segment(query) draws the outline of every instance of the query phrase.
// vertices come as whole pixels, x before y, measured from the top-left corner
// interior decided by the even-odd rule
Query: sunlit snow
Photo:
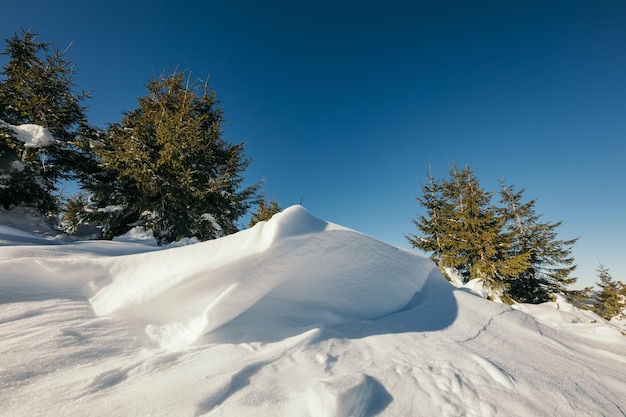
[[[14,218],[8,223],[0,216],[0,309],[0,416],[52,415],[75,416],[338,416],[617,416],[626,413],[626,339],[623,329],[559,300],[539,306],[519,305],[512,307],[484,300],[469,290],[452,287],[428,259],[315,217],[296,205],[247,230],[215,240],[183,246],[159,247],[133,242],[130,234],[120,241],[90,241],[67,243],[58,238],[35,236]]]
[[[32,124],[12,125],[0,120],[0,127],[8,128],[13,131],[15,139],[23,143],[26,148],[42,148],[51,145],[55,139],[48,129],[38,125]]]

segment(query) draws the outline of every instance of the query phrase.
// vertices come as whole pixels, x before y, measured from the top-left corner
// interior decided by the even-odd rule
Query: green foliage
[[[405,236],[411,245],[431,255],[444,275],[450,270],[456,270],[465,282],[474,279],[481,279],[495,297],[507,302],[540,302],[548,300],[550,292],[566,292],[565,286],[576,281],[568,275],[573,269],[570,247],[576,240],[567,241],[557,240],[555,228],[560,224],[540,223],[534,212],[534,201],[521,204],[522,192],[515,193],[512,187],[503,186],[501,207],[492,204],[493,193],[485,191],[469,166],[462,170],[453,165],[449,172],[449,180],[438,180],[429,171],[427,184],[422,186],[422,196],[416,198],[426,213],[411,221],[421,233]]]
[[[274,214],[278,213],[282,210],[279,206],[277,201],[273,199],[268,204],[264,196],[262,196],[258,203],[256,212],[252,214],[251,219],[248,226],[250,227],[254,226],[258,222],[270,220]]]
[[[0,203],[6,208],[21,204],[37,207],[44,214],[58,212],[59,200],[52,195],[57,191],[56,186],[59,180],[69,177],[80,157],[73,145],[75,130],[78,125],[85,122],[84,107],[80,104],[89,94],[75,92],[74,73],[71,61],[65,58],[68,49],[61,51],[49,43],[37,42],[37,35],[24,30],[6,41],[7,49],[2,54],[9,58],[0,71],[3,78],[0,84],[0,120],[10,125],[35,124],[47,128],[55,138],[55,142],[45,147],[27,147],[15,138],[15,133],[5,125],[0,130]]]
[[[595,313],[608,320],[619,314],[625,306],[626,288],[623,283],[614,280],[611,275],[608,268],[600,264],[597,270],[599,281],[598,285],[600,289],[595,295],[592,304],[592,309]]]
[[[243,144],[229,144],[221,138],[222,110],[218,108],[214,93],[205,81],[190,82],[190,72],[176,72],[169,76],[162,75],[148,82],[148,95],[138,98],[138,108],[126,113],[121,122],[110,125],[104,134],[92,130],[84,132],[96,155],[99,169],[88,172],[83,179],[86,189],[92,193],[92,204],[85,209],[86,221],[103,226],[102,235],[106,239],[124,233],[137,224],[153,232],[160,243],[170,242],[185,236],[195,236],[201,239],[210,239],[237,231],[236,220],[247,211],[258,187],[256,185],[240,189],[243,178],[241,174],[250,162],[243,156]]]
[[[539,303],[549,301],[554,293],[568,293],[567,286],[576,282],[576,278],[569,277],[576,267],[572,253],[572,246],[578,239],[563,240],[557,239],[557,233],[556,228],[560,226],[562,222],[552,223],[540,221],[540,216],[536,214],[535,209],[536,199],[522,204],[524,189],[515,193],[514,186],[507,186],[503,180],[500,194],[502,207],[500,211],[502,215],[507,221],[508,230],[514,235],[513,247],[514,253],[529,253],[528,265],[519,273],[510,277],[510,294],[516,301],[530,303]]]
[[[454,204],[444,197],[444,186],[441,181],[437,180],[429,168],[428,177],[428,183],[422,186],[422,196],[416,199],[425,210],[425,215],[418,215],[417,219],[412,220],[412,222],[422,234],[410,234],[406,236],[407,239],[412,246],[418,248],[427,253],[431,253],[431,258],[438,266],[442,273],[447,264],[445,257],[451,252],[454,245],[450,233],[444,232],[450,226],[450,221],[454,215]]]
[[[85,213],[84,209],[89,203],[87,196],[83,193],[79,193],[69,198],[67,202],[64,205],[63,215],[61,219],[62,221],[64,231],[69,234],[76,234],[80,224],[85,223]]]

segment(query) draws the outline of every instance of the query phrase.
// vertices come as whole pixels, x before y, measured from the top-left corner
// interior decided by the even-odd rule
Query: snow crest
[[[230,236],[194,245],[115,258],[110,268],[110,282],[92,282],[94,295],[89,299],[97,315],[112,316],[142,323],[148,335],[163,348],[177,348],[191,344],[204,334],[219,328],[246,312],[284,326],[337,325],[353,320],[379,318],[402,310],[422,287],[434,266],[425,258],[386,244],[354,231],[313,217],[302,206],[292,206],[265,222]]]

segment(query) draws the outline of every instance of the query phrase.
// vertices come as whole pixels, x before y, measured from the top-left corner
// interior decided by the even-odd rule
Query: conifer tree
[[[465,278],[466,282],[472,279],[481,279],[496,297],[509,302],[507,278],[518,273],[525,268],[528,258],[528,253],[511,253],[513,235],[505,229],[505,220],[491,203],[492,193],[486,191],[481,187],[478,179],[469,166],[460,172],[454,165],[450,171],[451,180],[447,184],[445,193],[449,199],[456,202],[456,216],[451,233],[455,242],[453,251],[452,264]]]
[[[412,222],[426,235],[422,237],[414,235],[406,236],[412,245],[426,251],[433,251],[441,270],[446,274],[448,268],[454,268],[463,278],[464,282],[474,279],[481,279],[490,290],[494,297],[509,302],[507,278],[518,273],[525,268],[528,260],[528,253],[512,253],[513,234],[505,229],[505,220],[491,203],[492,193],[485,191],[469,166],[460,172],[454,164],[449,172],[450,180],[439,182],[429,175],[429,184],[423,187],[424,197],[417,200],[427,209],[427,216],[421,216]]]
[[[570,249],[577,239],[565,240],[558,239],[556,229],[561,223],[542,222],[535,212],[535,200],[522,202],[524,190],[516,192],[514,187],[502,183],[500,206],[492,204],[493,193],[484,190],[470,167],[460,170],[454,164],[449,172],[449,179],[440,182],[429,172],[427,185],[422,186],[423,195],[417,199],[426,212],[412,222],[421,233],[406,236],[411,245],[431,254],[431,258],[437,262],[440,270],[446,275],[453,272],[467,282],[472,279],[481,279],[494,297],[506,302],[521,302],[538,303],[550,300],[551,293],[563,293],[584,297],[584,291],[577,293],[566,288],[577,280],[569,275],[576,269]]]
[[[16,34],[10,39],[6,40],[7,50],[1,54],[8,56],[8,62],[2,66],[0,74],[4,78],[0,82],[0,119],[3,123],[0,129],[0,203],[6,208],[21,204],[37,207],[44,214],[58,212],[60,202],[54,195],[58,181],[69,176],[81,159],[81,153],[72,145],[78,124],[85,123],[85,108],[80,104],[89,94],[75,91],[73,62],[65,57],[69,49],[59,50],[50,43],[38,42],[36,33],[22,30],[21,35]],[[28,124],[39,125],[49,130],[55,141],[44,147],[28,147],[16,138],[15,131],[10,127]]]
[[[624,294],[620,294],[623,292],[623,284],[620,289],[620,283],[614,280],[611,275],[608,268],[601,264],[600,264],[597,270],[598,274],[600,291],[595,294],[592,304],[592,310],[597,314],[609,321],[613,317],[618,315],[624,307]]]
[[[273,199],[268,204],[264,196],[262,196],[258,203],[256,212],[252,214],[251,219],[249,223],[249,227],[253,226],[257,223],[263,221],[267,221],[271,219],[273,215],[281,211],[282,210],[279,206],[277,201]]]
[[[419,234],[409,234],[405,236],[409,243],[413,246],[427,253],[431,253],[430,257],[438,266],[441,272],[445,274],[446,261],[445,257],[450,254],[452,249],[451,232],[449,231],[454,215],[454,207],[443,195],[443,187],[441,181],[436,179],[429,166],[427,177],[428,182],[422,185],[422,195],[415,198],[425,210],[425,215],[418,214],[418,218],[411,221],[421,233]]]
[[[551,300],[551,294],[560,293],[568,294],[568,286],[576,282],[576,278],[570,276],[576,267],[572,253],[572,247],[578,238],[567,240],[557,239],[557,229],[563,222],[552,223],[540,221],[540,215],[536,214],[535,209],[536,200],[531,200],[522,204],[524,189],[516,192],[514,186],[507,186],[502,179],[500,195],[502,206],[501,211],[502,215],[507,221],[507,226],[514,239],[512,249],[513,253],[529,253],[528,265],[519,274],[511,275],[509,281],[511,297],[518,302],[539,303]]]
[[[85,208],[86,221],[102,226],[102,237],[110,238],[124,233],[137,224],[152,231],[160,243],[170,242],[185,236],[194,236],[200,239],[210,239],[237,231],[236,221],[247,211],[258,187],[254,185],[241,189],[242,173],[250,162],[243,154],[244,144],[231,144],[222,139],[222,110],[218,107],[214,92],[209,87],[207,81],[191,82],[191,72],[183,71],[149,80],[148,95],[138,98],[138,108],[126,113],[121,122],[112,124],[101,138],[93,132],[88,132],[101,170],[89,173],[84,180],[85,188],[92,193],[90,205]]]

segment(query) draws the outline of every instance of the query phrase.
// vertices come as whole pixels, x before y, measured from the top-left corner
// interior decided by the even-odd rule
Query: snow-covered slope
[[[428,259],[314,217],[297,205],[252,228],[221,239],[183,247],[164,249],[124,242],[85,242],[64,244],[0,228],[0,326],[0,415],[139,416],[446,416],[615,416],[626,413],[626,338],[619,330],[596,317],[546,306],[519,306],[514,308],[490,302],[448,284]]]

